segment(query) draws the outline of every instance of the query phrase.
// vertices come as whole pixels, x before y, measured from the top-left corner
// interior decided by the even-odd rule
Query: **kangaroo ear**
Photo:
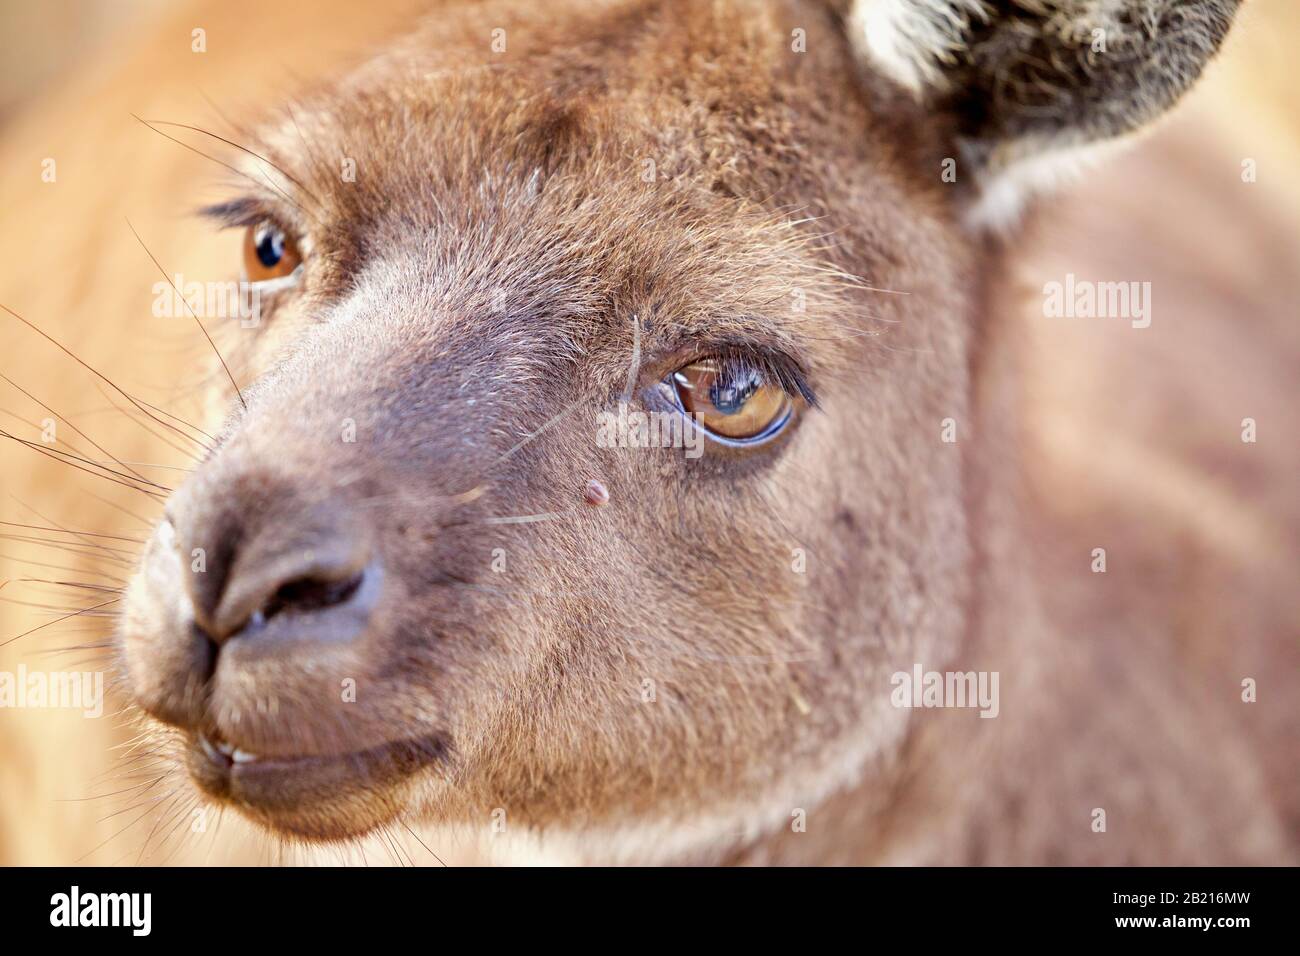
[[[1028,196],[1049,186],[1119,138],[1145,126],[1169,108],[1191,86],[1223,40],[1240,0],[854,0],[847,21],[850,37],[871,65],[956,123],[958,167],[971,171],[980,191],[969,216],[975,225],[998,226],[1014,219]]]

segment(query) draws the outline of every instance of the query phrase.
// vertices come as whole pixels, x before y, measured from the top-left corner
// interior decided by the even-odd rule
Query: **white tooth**
[[[236,747],[230,755],[234,763],[244,763],[258,760],[258,755],[237,748]]]
[[[217,760],[218,754],[212,744],[206,736],[200,734],[199,741],[203,749],[210,759]]]
[[[216,744],[216,747],[219,752],[228,757],[232,754],[235,749],[233,745],[223,741]]]

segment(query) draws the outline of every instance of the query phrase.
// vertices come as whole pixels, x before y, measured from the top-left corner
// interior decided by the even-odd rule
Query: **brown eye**
[[[749,442],[768,438],[780,431],[792,417],[793,403],[784,389],[767,381],[760,370],[746,367],[725,367],[715,359],[703,359],[683,367],[671,376],[671,382],[683,410],[715,437],[736,442]]]
[[[292,274],[301,261],[297,246],[284,230],[270,220],[264,220],[247,228],[244,245],[244,265],[249,282],[257,282],[284,277]]]

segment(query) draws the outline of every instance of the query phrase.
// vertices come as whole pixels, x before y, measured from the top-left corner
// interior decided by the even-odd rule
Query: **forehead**
[[[354,223],[379,220],[387,207],[400,207],[408,217],[453,217],[475,201],[507,193],[566,192],[575,204],[591,194],[635,203],[634,183],[653,195],[668,183],[679,206],[692,186],[697,193],[688,208],[699,211],[710,195],[739,198],[770,207],[806,196],[808,183],[791,170],[816,154],[817,139],[834,136],[828,104],[853,86],[843,44],[822,8],[796,17],[779,2],[680,3],[665,0],[561,6],[476,4],[441,10],[335,86],[285,109],[263,128],[260,139],[278,162],[291,164],[299,177],[318,178],[323,199]],[[796,32],[815,36],[794,46],[788,21],[804,24]],[[849,114],[862,105],[846,95],[836,107]],[[440,196],[455,196],[457,206],[437,208]],[[819,47],[816,57],[802,52],[810,42]]]
[[[510,313],[578,343],[638,315],[668,339],[736,336],[830,363],[828,345],[865,333],[851,315],[854,280],[862,263],[844,260],[846,233],[834,189],[845,189],[842,162],[862,166],[835,127],[846,115],[862,129],[862,106],[845,92],[849,76],[828,26],[808,25],[820,57],[792,54],[788,25],[772,12],[778,4],[715,4],[614,5],[556,25],[531,10],[504,20],[504,51],[492,50],[496,17],[453,16],[460,32],[450,37],[429,22],[333,88],[292,105],[263,128],[258,150],[285,173],[284,177],[249,158],[250,179],[274,180],[273,203],[314,248],[319,288],[356,288],[366,275],[400,276],[404,285],[464,315]],[[897,198],[884,194],[866,215],[898,218]],[[827,98],[838,98],[839,114],[827,113]],[[873,243],[889,233],[875,227]]]

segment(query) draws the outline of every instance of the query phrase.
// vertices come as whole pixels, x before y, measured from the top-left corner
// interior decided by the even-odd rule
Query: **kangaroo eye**
[[[283,229],[270,220],[264,220],[249,227],[246,232],[244,247],[244,265],[249,282],[258,282],[284,277],[292,274],[301,261],[296,244]]]
[[[671,382],[681,408],[713,436],[727,441],[749,443],[770,438],[785,427],[793,416],[793,403],[784,388],[768,382],[760,370],[743,366],[732,367],[711,359],[702,359],[685,366],[671,375]]]

